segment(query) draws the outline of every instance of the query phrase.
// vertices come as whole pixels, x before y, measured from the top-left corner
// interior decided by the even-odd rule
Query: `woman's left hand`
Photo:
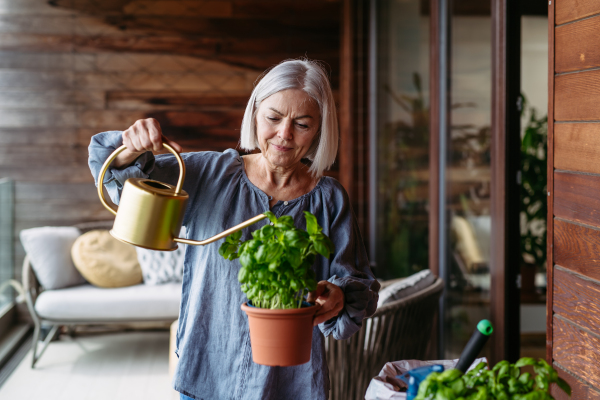
[[[315,291],[309,293],[307,300],[310,304],[314,302],[321,306],[315,315],[313,322],[313,327],[328,320],[338,315],[344,306],[344,293],[341,288],[334,284],[327,281],[319,281]]]

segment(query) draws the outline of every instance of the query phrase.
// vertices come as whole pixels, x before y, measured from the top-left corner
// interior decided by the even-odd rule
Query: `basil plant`
[[[514,400],[540,400],[553,399],[550,393],[550,386],[555,382],[567,395],[571,395],[571,389],[567,382],[560,378],[556,370],[543,359],[537,361],[532,358],[525,357],[512,364],[507,361],[500,361],[490,370],[486,369],[488,363],[482,362],[464,375],[457,369],[450,369],[440,373],[431,373],[421,383],[415,400],[486,400],[491,399]],[[534,374],[523,372],[519,368],[529,366],[533,369]]]
[[[219,249],[219,254],[226,259],[231,260],[239,258],[242,267],[239,272],[238,279],[241,284],[241,289],[256,308],[281,309],[300,308],[305,295],[317,288],[316,275],[312,267],[318,255],[328,258],[334,251],[334,244],[322,231],[315,216],[309,212],[305,212],[307,231],[295,228],[292,216],[277,217],[269,211],[264,213],[272,223],[252,232],[252,239],[241,242],[242,231],[229,235]]]

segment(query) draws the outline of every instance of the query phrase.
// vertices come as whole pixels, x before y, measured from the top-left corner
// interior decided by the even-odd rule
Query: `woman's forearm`
[[[119,169],[126,167],[132,164],[140,155],[144,153],[144,151],[140,152],[136,152],[126,149],[120,153],[115,159],[112,164],[113,167]]]

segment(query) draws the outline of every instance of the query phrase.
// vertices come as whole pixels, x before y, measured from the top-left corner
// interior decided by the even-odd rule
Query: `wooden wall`
[[[600,98],[600,53],[597,48],[597,39],[600,34],[600,3],[592,0],[559,0],[549,5],[550,68],[549,81],[549,202],[548,235],[549,245],[548,282],[551,289],[548,293],[548,360],[552,361],[559,372],[572,386],[574,399],[600,399],[600,307],[597,302],[600,297],[600,156],[600,110],[597,103]],[[567,398],[560,391],[554,390],[555,398]]]
[[[162,124],[164,133],[179,142],[186,151],[236,149],[244,107],[255,81],[263,70],[285,59],[305,56],[326,62],[331,70],[332,84],[336,93],[339,85],[339,49],[341,2],[321,0],[235,0],[229,1],[161,0],[0,0],[0,178],[13,178],[16,183],[15,248],[17,278],[24,254],[17,233],[24,228],[48,225],[60,226],[112,217],[99,203],[87,162],[87,147],[93,134],[106,130],[124,130],[139,118],[155,117]]]

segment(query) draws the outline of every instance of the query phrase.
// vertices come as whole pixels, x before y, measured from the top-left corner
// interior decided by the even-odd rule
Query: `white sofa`
[[[39,283],[33,270],[28,256],[26,256],[23,265],[22,282],[26,292],[26,302],[35,326],[34,330],[32,368],[39,359],[58,329],[63,326],[121,324],[139,322],[159,322],[170,323],[178,319],[181,290],[181,283],[168,283],[157,285],[140,284],[121,288],[99,288],[87,283],[55,290],[45,290]],[[75,225],[83,233],[95,229],[110,229],[113,221],[104,221]],[[37,348],[42,326],[51,328],[39,352]]]

